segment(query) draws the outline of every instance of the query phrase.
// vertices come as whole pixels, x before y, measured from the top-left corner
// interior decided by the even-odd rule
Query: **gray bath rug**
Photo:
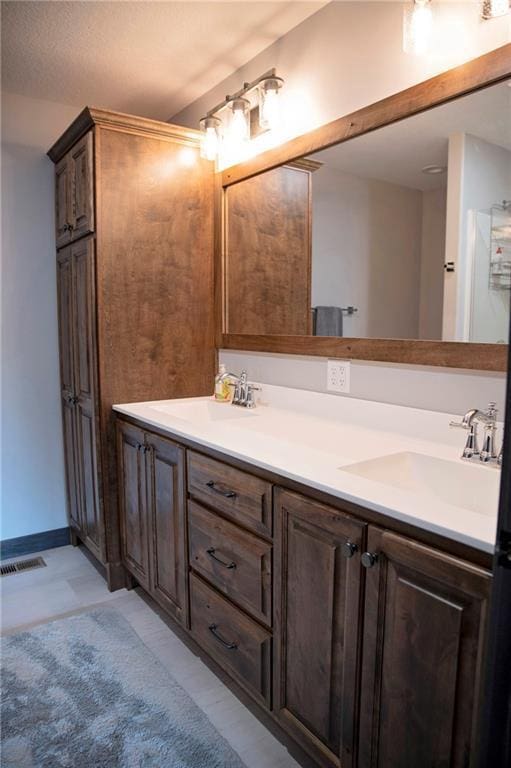
[[[122,616],[114,608],[100,609],[47,624],[2,640],[2,768],[243,768],[243,763],[205,715],[144,644]]]

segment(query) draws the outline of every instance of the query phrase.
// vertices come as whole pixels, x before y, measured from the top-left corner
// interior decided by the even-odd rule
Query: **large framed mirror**
[[[505,371],[507,354],[511,283],[511,45],[483,57],[333,123],[223,173],[219,225],[219,315],[222,329],[218,345],[229,348]]]

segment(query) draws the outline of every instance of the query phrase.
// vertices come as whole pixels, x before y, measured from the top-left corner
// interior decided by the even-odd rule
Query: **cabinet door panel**
[[[90,239],[81,241],[71,246],[73,261],[74,347],[74,370],[77,418],[77,471],[79,476],[80,498],[82,510],[82,523],[85,535],[98,557],[105,556],[100,551],[100,518],[98,484],[95,396],[95,346],[96,342],[95,309],[94,244]]]
[[[67,248],[58,254],[57,265],[57,284],[59,327],[60,368],[64,447],[68,514],[71,526],[80,532],[82,525],[80,512],[78,480],[76,468],[76,413],[73,400],[74,394],[73,332],[73,308],[72,265],[71,250]]]
[[[88,543],[93,545],[99,558],[101,550],[100,521],[98,495],[98,478],[96,464],[96,433],[93,414],[88,409],[86,404],[78,404],[77,408],[78,424],[78,436],[81,479],[82,503],[83,517],[82,524]]]
[[[145,438],[148,449],[147,457],[148,506],[151,552],[151,594],[163,607],[184,624],[187,620],[186,573],[185,516],[184,472],[185,451],[171,441],[146,432]]]
[[[367,572],[364,636],[359,760],[361,767],[396,768],[460,768],[475,765],[475,749],[473,724],[479,697],[479,680],[483,637],[491,575],[474,566],[390,533],[370,528],[368,548],[379,556],[376,564]]]
[[[143,450],[144,434],[142,430],[124,422],[118,422],[117,432],[118,438],[119,486],[119,496],[122,554],[125,566],[145,588],[149,590],[149,545],[147,519],[146,486],[145,457]]]
[[[358,682],[357,667],[361,590],[360,550],[365,526],[341,512],[279,489],[277,493],[277,509],[279,521],[275,549],[275,623],[276,645],[275,706],[280,721],[315,757],[321,765],[354,766],[355,713],[358,700]],[[355,554],[349,558],[342,556],[348,540],[356,547]]]
[[[93,137],[91,131],[75,144],[69,154],[69,159],[71,191],[72,238],[76,239],[94,230],[93,170]]]
[[[55,166],[55,208],[56,230],[56,244],[58,248],[68,243],[71,239],[70,216],[70,184],[68,154]]]

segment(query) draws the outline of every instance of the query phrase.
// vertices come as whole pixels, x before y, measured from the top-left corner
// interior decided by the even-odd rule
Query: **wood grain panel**
[[[71,240],[70,217],[70,211],[71,207],[70,200],[70,168],[67,155],[55,166],[55,213],[56,241],[57,249],[65,245]]]
[[[416,340],[376,339],[319,337],[241,335],[223,334],[221,341],[221,348],[226,349],[305,355],[336,358],[343,358],[447,367],[452,368],[494,371],[507,371],[508,345],[499,344],[473,343]]]
[[[187,455],[188,467],[188,489],[191,496],[222,513],[245,527],[265,537],[272,537],[272,486],[258,477],[198,453],[189,451]]]
[[[99,494],[96,392],[96,327],[95,304],[95,263],[94,242],[91,238],[78,241],[71,246],[73,265],[74,341],[73,347],[74,359],[75,397],[77,417],[76,461],[79,480],[82,527],[82,537],[89,546],[97,558],[104,559],[106,553],[102,531]]]
[[[225,200],[225,249],[226,331],[230,333],[273,334],[296,335],[311,333],[311,315],[310,292],[311,285],[310,188],[310,172],[288,167],[281,167],[228,188]]]
[[[230,599],[234,601],[257,619],[270,626],[272,622],[271,600],[272,572],[271,566],[272,546],[193,502],[189,502],[188,508],[190,563],[192,568]]]
[[[94,231],[94,193],[93,184],[94,180],[93,169],[93,132],[89,131],[70,151],[68,157],[71,192],[71,210],[72,238],[76,239]]]
[[[280,723],[324,766],[355,766],[356,713],[358,698],[358,648],[360,625],[361,592],[360,553],[365,525],[333,509],[316,503],[299,495],[278,489],[276,499],[278,525],[275,544],[275,660],[274,693],[275,710]],[[343,549],[348,541],[356,547],[355,556],[348,558],[343,557]]]
[[[476,765],[476,718],[480,696],[480,677],[491,575],[469,564],[379,529],[370,528],[367,548],[378,556],[377,564],[367,570],[364,633],[359,762],[360,768],[463,768]]]
[[[263,706],[270,707],[271,699],[271,634],[244,614],[192,573],[190,577],[191,631],[193,637],[212,657],[222,667]]]
[[[164,609],[186,626],[188,613],[187,586],[187,558],[185,536],[185,450],[169,440],[145,433],[146,455],[146,466],[148,489],[148,518],[150,530],[150,550],[151,554],[150,585],[151,594]]]
[[[144,442],[144,433],[141,429],[119,421],[117,430],[120,492],[119,496],[120,516],[120,525],[123,561],[125,566],[148,591],[150,587],[149,564],[149,540],[146,489],[145,455],[142,449]]]

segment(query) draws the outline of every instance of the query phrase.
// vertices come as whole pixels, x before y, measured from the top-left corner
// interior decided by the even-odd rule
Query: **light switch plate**
[[[341,393],[350,393],[350,362],[342,360],[327,360],[327,390],[329,391]]]

